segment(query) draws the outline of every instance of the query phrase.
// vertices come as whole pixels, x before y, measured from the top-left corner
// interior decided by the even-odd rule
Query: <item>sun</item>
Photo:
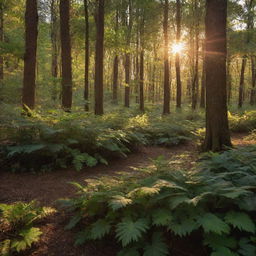
[[[182,53],[184,51],[185,47],[184,43],[180,42],[181,43],[176,43],[172,44],[171,49],[172,53],[176,54],[178,53]]]

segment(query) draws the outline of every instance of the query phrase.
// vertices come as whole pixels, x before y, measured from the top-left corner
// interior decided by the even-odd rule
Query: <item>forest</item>
[[[256,256],[256,0],[0,0],[0,256]]]

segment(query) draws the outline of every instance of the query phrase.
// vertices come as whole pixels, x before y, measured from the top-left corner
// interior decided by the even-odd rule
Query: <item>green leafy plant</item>
[[[1,255],[5,256],[12,255],[12,253],[17,252],[23,251],[31,247],[33,243],[38,242],[42,233],[38,227],[34,227],[35,222],[41,219],[54,212],[54,210],[50,208],[42,207],[38,207],[36,202],[32,201],[31,203],[17,203],[9,205],[5,204],[0,204],[0,226],[3,230],[1,235],[0,250]]]
[[[79,190],[80,196],[62,203],[75,214],[67,228],[81,227],[80,222],[88,223],[77,236],[76,244],[78,245],[93,240],[99,240],[107,236],[115,238],[121,249],[118,255],[169,255],[173,248],[167,241],[176,237],[181,238],[197,234],[201,236],[203,242],[200,246],[205,247],[211,256],[229,255],[250,256],[255,255],[256,251],[255,237],[256,227],[256,209],[255,198],[256,194],[255,169],[255,162],[256,147],[232,150],[220,154],[212,153],[203,156],[203,160],[195,170],[173,170],[166,160],[159,158],[153,162],[157,165],[152,169],[145,170],[140,178],[125,179],[111,185],[104,182],[85,187],[76,184]]]

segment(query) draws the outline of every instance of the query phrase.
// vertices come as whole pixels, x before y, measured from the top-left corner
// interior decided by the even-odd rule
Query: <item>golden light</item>
[[[171,49],[172,53],[177,54],[178,53],[182,53],[184,51],[185,47],[184,43],[180,42],[181,43],[174,43],[171,47]]]

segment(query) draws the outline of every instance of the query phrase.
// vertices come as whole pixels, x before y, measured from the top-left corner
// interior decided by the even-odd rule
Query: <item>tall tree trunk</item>
[[[228,103],[229,105],[231,101],[232,91],[232,80],[230,67],[231,65],[231,60],[228,56],[227,61],[227,91]]]
[[[70,22],[70,0],[60,0],[60,22],[61,44],[61,50],[62,72],[62,106],[63,110],[68,112],[71,111],[72,103],[72,65],[71,50],[70,27],[69,20]]]
[[[129,108],[130,106],[130,85],[131,67],[131,57],[129,51],[125,56],[125,107]],[[132,9],[132,2],[133,1],[129,0],[128,5],[128,11],[129,13],[127,14],[126,21],[128,31],[127,34],[127,46],[129,49],[130,45],[131,35],[133,23],[132,22],[132,13],[131,15]]]
[[[118,103],[117,91],[118,87],[118,81],[119,65],[119,58],[117,54],[114,59],[113,77],[113,103],[116,104]]]
[[[84,80],[84,89],[85,111],[89,111],[89,74],[90,56],[90,52],[89,33],[89,19],[88,4],[88,0],[84,0],[84,7],[85,25],[85,55]]]
[[[164,115],[169,114],[170,114],[170,76],[169,53],[169,46],[168,29],[169,5],[169,0],[165,0],[164,7],[164,19],[163,23],[164,39],[164,100],[163,113]]]
[[[95,114],[98,115],[103,115],[104,111],[103,108],[103,73],[104,67],[103,69],[104,53],[104,21],[105,9],[104,11],[105,4],[105,0],[97,0],[97,5],[98,5],[96,17],[96,26],[97,30],[96,37],[96,43],[95,64]]]
[[[247,61],[246,56],[244,56],[242,62],[241,71],[240,78],[239,89],[238,106],[240,109],[243,105],[244,95],[244,80],[246,65]]]
[[[255,58],[253,55],[251,58],[251,65],[252,81],[252,86],[250,98],[250,104],[253,105],[255,104],[255,94],[256,78],[256,73]]]
[[[118,103],[118,98],[117,94],[118,90],[118,83],[119,65],[119,57],[117,53],[116,54],[114,59],[113,72],[113,103],[116,104]],[[116,17],[115,34],[115,41],[117,44],[118,39],[118,35],[119,21],[119,13],[117,8],[116,13]]]
[[[178,53],[177,52],[175,58],[176,74],[176,78],[177,88],[176,93],[177,91],[176,98],[176,106],[177,108],[181,108],[182,89],[181,79],[180,68],[180,54]],[[180,43],[181,33],[181,2],[180,0],[176,0],[176,20],[177,30],[176,39],[176,43]]]
[[[205,84],[206,80],[206,76],[205,71],[206,73],[205,66],[205,42],[203,45],[203,67],[202,71],[201,84],[201,89],[200,104],[200,108],[205,108],[205,89],[206,85]]]
[[[57,99],[57,88],[58,66],[58,45],[57,41],[58,31],[57,19],[57,15],[56,6],[57,8],[56,0],[51,0],[51,39],[52,51],[52,55],[51,72],[53,80],[53,87],[52,98],[55,102]]]
[[[195,53],[194,58],[195,56],[194,71],[194,75],[192,85],[192,109],[195,110],[197,106],[198,97],[199,79],[198,72],[199,74],[199,27],[198,4],[197,0],[194,0],[194,18],[196,19],[195,30],[195,50],[194,48]]]
[[[206,135],[204,143],[204,150],[219,151],[225,149],[225,146],[231,146],[230,134],[229,130],[227,112],[226,67],[227,45],[227,37],[226,33],[227,21],[227,0],[207,0],[206,5]]]
[[[0,3],[0,42],[3,42],[4,40],[4,5],[2,1]],[[4,62],[3,57],[4,56],[0,55],[0,84],[4,78]]]
[[[140,111],[144,112],[144,49],[141,49],[140,58],[140,80],[139,84],[140,92]]]
[[[35,81],[36,77],[36,59],[37,47],[38,25],[38,20],[37,1],[33,0],[26,0],[25,26],[25,44],[24,67],[23,87],[22,94],[22,105],[26,110],[26,106],[32,109],[35,107],[35,89],[36,85]]]

